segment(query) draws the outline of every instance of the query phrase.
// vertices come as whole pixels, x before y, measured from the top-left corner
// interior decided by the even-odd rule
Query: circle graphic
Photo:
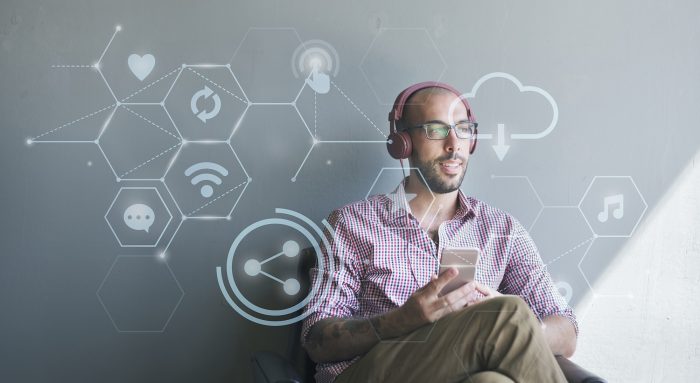
[[[248,309],[262,315],[279,317],[292,314],[307,305],[317,293],[318,295],[321,282],[320,278],[315,280],[308,295],[302,300],[293,306],[283,309],[267,309],[250,302],[240,291],[233,276],[233,261],[237,250],[244,238],[252,232],[266,226],[277,225],[289,227],[301,233],[311,244],[316,254],[318,273],[322,275],[326,272],[333,275],[333,264],[329,263],[328,271],[324,265],[319,242],[312,233],[297,222],[282,218],[269,218],[254,223],[242,230],[234,240],[228,252],[225,268],[227,281],[236,298]],[[222,267],[216,267],[217,277],[220,289],[226,300],[233,309],[247,319],[260,324],[274,326],[280,326],[294,323],[309,315],[313,309],[303,312],[295,317],[279,320],[271,320],[259,318],[249,313],[233,300],[224,285],[224,279],[222,273]],[[317,225],[303,215],[293,211],[279,208],[274,212],[289,215],[298,219],[310,226],[312,231],[322,240],[326,248],[330,248],[329,240]],[[244,263],[244,272],[252,276],[262,273],[260,260],[250,259]],[[295,241],[289,240],[283,244],[282,254],[288,257],[297,256],[300,252],[299,244]],[[283,291],[289,295],[293,295],[299,292],[301,287],[299,282],[293,277],[283,282]],[[333,233],[332,228],[324,221],[324,225]],[[320,304],[324,299],[318,299],[316,305]],[[321,292],[325,296],[326,290]]]

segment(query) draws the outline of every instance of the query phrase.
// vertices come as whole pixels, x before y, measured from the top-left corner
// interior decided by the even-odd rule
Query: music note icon
[[[608,222],[609,217],[609,207],[613,205],[619,205],[613,211],[613,217],[617,219],[621,219],[624,215],[624,194],[618,194],[610,196],[604,198],[604,208],[602,212],[599,212],[597,219],[602,223]]]

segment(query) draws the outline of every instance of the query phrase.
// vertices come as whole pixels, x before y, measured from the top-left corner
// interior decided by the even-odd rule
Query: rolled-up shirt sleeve
[[[578,324],[572,308],[568,304],[555,285],[547,268],[542,259],[533,240],[519,222],[515,221],[508,245],[508,259],[503,279],[499,290],[505,294],[519,295],[527,302],[537,317],[541,320],[549,316],[557,315],[567,318],[573,325],[578,336],[579,329]]]
[[[321,244],[323,271],[317,266],[310,269],[310,278],[311,286],[318,284],[319,287],[305,307],[304,312],[305,317],[302,324],[301,339],[301,344],[306,345],[309,331],[316,322],[329,317],[351,317],[357,312],[361,281],[358,268],[355,261],[357,254],[356,243],[343,217],[342,210],[335,210],[329,216],[327,220],[334,232],[330,232],[327,228],[323,231],[330,245]]]

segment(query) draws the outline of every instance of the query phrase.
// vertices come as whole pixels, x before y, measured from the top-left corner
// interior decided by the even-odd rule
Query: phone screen
[[[440,264],[440,273],[452,266],[458,270],[458,275],[448,282],[448,284],[441,290],[440,295],[444,295],[456,289],[469,282],[473,281],[475,277],[476,269],[480,254],[480,249],[476,248],[445,248],[443,251]]]

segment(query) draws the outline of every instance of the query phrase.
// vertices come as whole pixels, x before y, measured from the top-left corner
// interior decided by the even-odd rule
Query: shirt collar
[[[385,195],[386,199],[386,203],[385,205],[389,215],[389,220],[393,222],[401,218],[405,218],[407,215],[412,213],[404,186],[408,178],[405,178],[394,190],[392,193]],[[471,218],[477,215],[470,201],[460,188],[458,191],[458,207],[452,220],[462,220]]]

